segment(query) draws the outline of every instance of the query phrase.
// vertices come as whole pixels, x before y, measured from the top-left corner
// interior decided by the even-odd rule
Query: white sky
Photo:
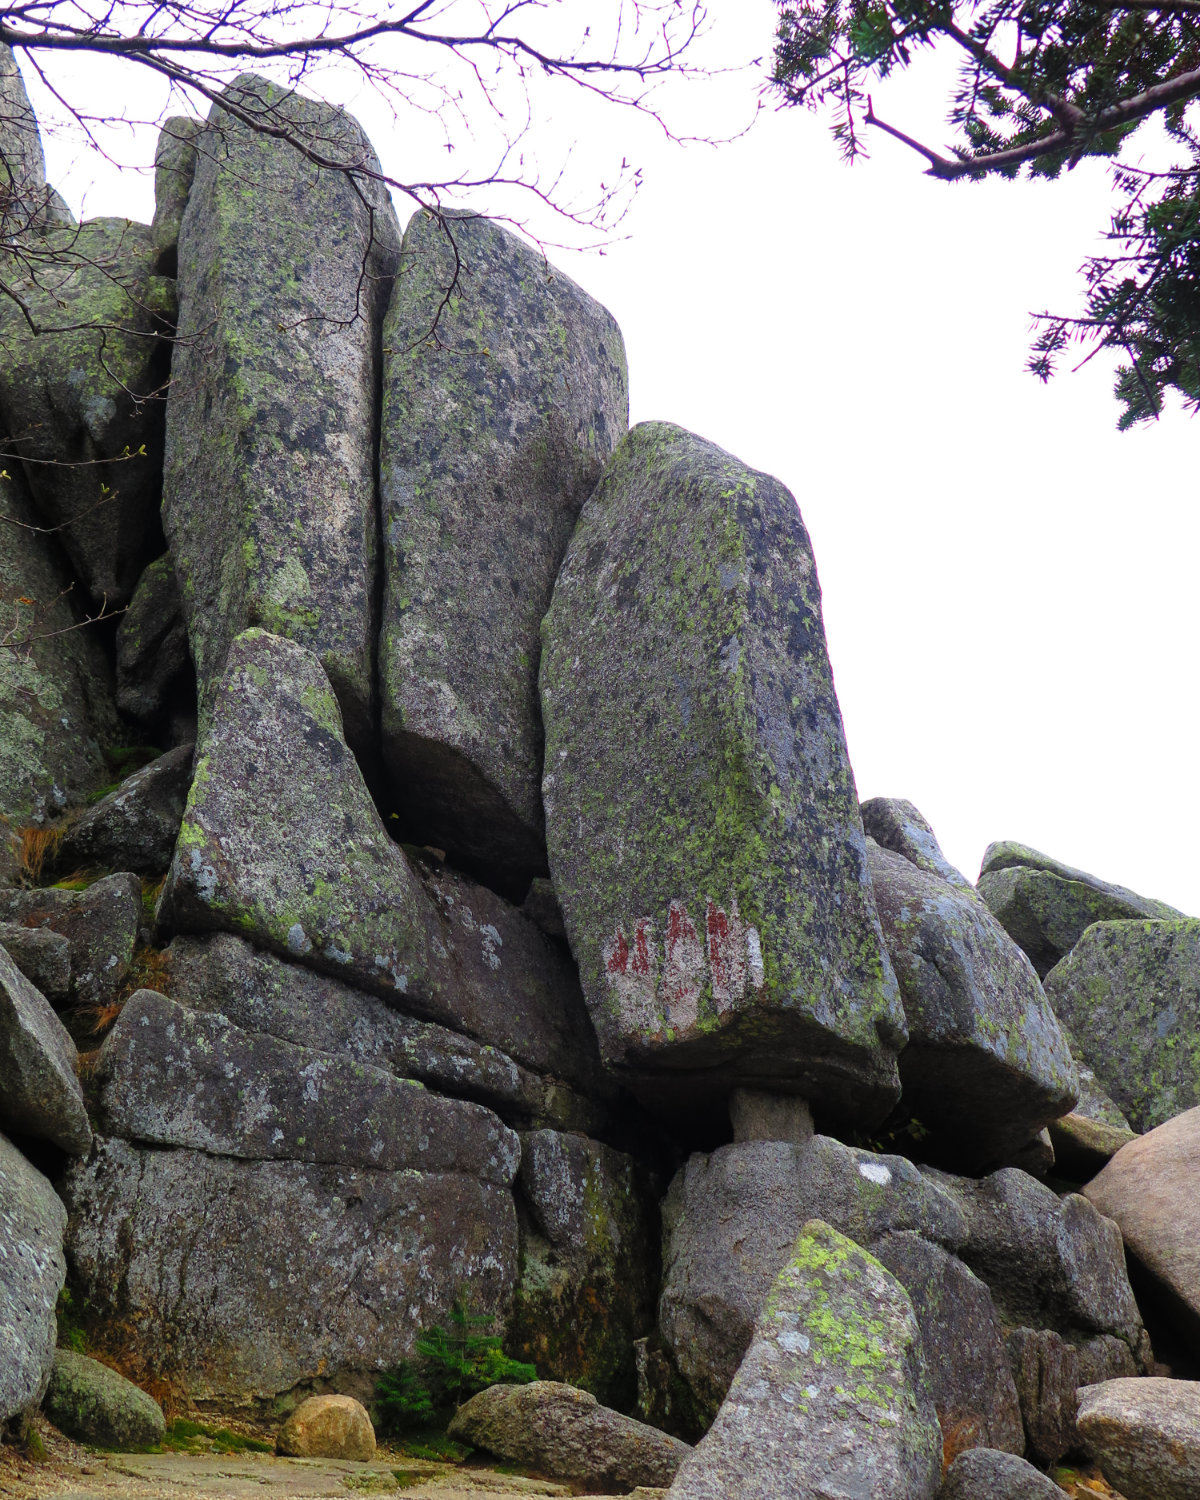
[[[1090,163],[1059,183],[936,184],[905,149],[879,138],[869,164],[843,167],[822,119],[797,111],[765,113],[744,139],[718,149],[676,146],[626,112],[590,109],[561,89],[534,125],[533,141],[551,154],[576,140],[579,180],[606,170],[614,150],[643,167],[644,185],[619,239],[602,256],[563,250],[551,256],[616,314],[628,344],[634,421],[662,417],[689,427],[787,482],[797,498],[817,552],[829,646],[860,795],[908,796],[930,819],[948,856],[974,878],[987,842],[1011,837],[1200,915],[1195,736],[1200,500],[1194,478],[1200,427],[1178,412],[1137,433],[1117,434],[1110,370],[1101,360],[1044,388],[1024,371],[1031,310],[1079,306],[1078,266],[1108,220],[1107,174]],[[63,134],[46,140],[49,173],[77,212],[151,217],[149,177],[119,172]],[[325,91],[364,120],[386,169],[399,175],[432,148],[424,122],[390,118],[372,98],[333,79]],[[715,0],[708,55],[739,62],[768,51],[775,9],[769,0]],[[719,135],[737,130],[753,110],[758,75],[749,72],[688,90],[679,118]],[[940,91],[922,99],[916,81],[876,94],[899,123],[922,122],[939,145]],[[137,131],[116,148],[127,161],[149,161],[154,134]],[[562,234],[543,216],[534,223],[546,238]]]

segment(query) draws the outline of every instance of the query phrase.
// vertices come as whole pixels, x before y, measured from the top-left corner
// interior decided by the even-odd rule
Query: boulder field
[[[1057,1492],[1054,1465],[1089,1461],[1127,1498],[1200,1495],[1200,1208],[1200,921],[1012,841],[990,846],[977,885],[950,864],[921,811],[901,798],[858,799],[825,638],[816,561],[795,495],[705,439],[663,421],[629,427],[625,346],[612,315],[508,228],[464,211],[396,219],[371,146],[351,116],[246,74],[214,100],[208,118],[167,120],[156,156],[154,223],[72,222],[46,181],[36,124],[11,54],[0,48],[1,154],[47,249],[47,279],[24,292],[79,314],[60,339],[0,305],[1,532],[0,603],[14,622],[0,655],[0,1430],[19,1442],[35,1412],[94,1446],[151,1447],[169,1437],[163,1410],[280,1428],[279,1452],[361,1462],[422,1425],[575,1489],[647,1487],[684,1500],[1028,1500]]]

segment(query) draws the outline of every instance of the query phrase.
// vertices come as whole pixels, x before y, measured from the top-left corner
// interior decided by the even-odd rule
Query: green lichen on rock
[[[142,1449],[159,1445],[164,1435],[166,1423],[161,1408],[147,1393],[104,1364],[72,1350],[58,1348],[44,1403],[45,1413],[59,1430],[78,1441],[109,1449]]]
[[[664,1073],[689,1068],[697,1090],[787,1075],[791,1087],[834,1114],[878,1118],[896,1097],[895,1050],[906,1037],[898,993],[871,897],[862,827],[823,635],[819,590],[810,545],[793,498],[778,482],[672,425],[644,424],[621,443],[575,529],[543,627],[541,689],[546,735],[544,791],[551,868],[594,1022],[607,1060],[641,1078],[661,1103]]]

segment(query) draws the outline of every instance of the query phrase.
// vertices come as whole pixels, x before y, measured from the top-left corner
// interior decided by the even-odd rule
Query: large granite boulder
[[[128,608],[116,629],[116,699],[121,711],[145,726],[156,728],[174,712],[180,716],[195,712],[195,678],[175,572],[168,555],[151,562],[141,575]]]
[[[317,653],[337,692],[352,743],[366,745],[372,735],[376,513],[375,463],[379,325],[398,251],[398,228],[373,150],[350,115],[245,74],[215,101],[201,135],[178,250],[179,324],[167,417],[163,518],[181,588],[199,686],[202,720],[209,713],[231,639],[252,624],[298,640]],[[271,130],[259,130],[221,106],[223,100]],[[302,146],[339,167],[317,166]]]
[[[945,856],[930,825],[913,803],[905,799],[877,797],[860,804],[865,834],[881,847],[903,857],[919,869],[936,876],[977,900],[975,889],[970,882]]]
[[[381,462],[385,581],[380,663],[384,758],[403,816],[421,840],[449,850],[464,867],[485,872],[496,887],[519,899],[532,876],[545,873],[541,724],[537,688],[540,627],[575,520],[628,422],[628,382],[622,335],[609,313],[525,242],[486,218],[418,212],[409,223],[386,323]]]
[[[1079,1393],[1079,1430],[1105,1478],[1128,1500],[1193,1500],[1200,1492],[1200,1382],[1152,1378],[1116,1380],[1083,1387]]]
[[[91,1145],[92,1135],[80,1084],[75,1074],[76,1046],[46,999],[17,968],[4,948],[0,947],[0,1125],[10,1132],[45,1139],[71,1153],[86,1154]]]
[[[1046,994],[1103,1085],[1138,1131],[1145,1132],[1200,1103],[1200,920],[1185,919],[1107,921],[1090,926],[1072,950],[1046,977]]]
[[[67,1273],[62,1245],[67,1213],[49,1181],[5,1138],[0,1135],[0,1343],[5,1355],[0,1361],[0,1424],[41,1400],[52,1370],[57,1333],[55,1307]]]
[[[163,547],[158,512],[161,489],[164,403],[174,316],[174,283],[156,274],[149,226],[114,217],[47,229],[34,267],[17,269],[12,286],[39,327],[33,332],[21,307],[7,296],[0,307],[0,414],[12,459],[21,464],[44,525],[51,526],[94,608],[126,605],[144,565]]]
[[[660,1487],[669,1484],[690,1450],[686,1443],[598,1403],[594,1395],[560,1382],[538,1381],[523,1385],[495,1385],[476,1394],[459,1409],[447,1430],[450,1437],[553,1477],[582,1483],[591,1490],[628,1489],[639,1486]]]
[[[199,750],[190,796],[162,906],[162,916],[181,931],[230,930],[345,981],[382,995],[399,1007],[502,1049],[518,1062],[574,1083],[598,1080],[596,1048],[569,959],[554,942],[493,893],[441,868],[418,870],[389,837],[344,738],[337,701],[314,653],[293,642],[256,629],[243,633],[230,649],[227,672],[214,698],[211,729]]]
[[[69,825],[60,846],[57,863],[63,870],[89,866],[135,872],[142,875],[159,877],[165,873],[171,861],[190,787],[194,747],[188,743],[168,752],[138,770]]]
[[[1176,909],[1095,877],[1017,843],[1001,842],[988,845],[982,864],[977,890],[1016,943],[1027,953],[1042,978],[1065,956],[1092,923],[1129,919],[1169,919],[1183,916]]]
[[[667,1495],[670,1500],[779,1500],[780,1495],[885,1496],[890,1500],[933,1500],[940,1479],[942,1442],[912,1305],[903,1289],[873,1257],[827,1225],[816,1221],[807,1224],[772,1288],[746,1356],[712,1428],[685,1460]]]
[[[903,1014],[871,895],[861,821],[826,649],[813,555],[795,500],[781,484],[675,426],[644,423],[620,444],[574,531],[542,629],[541,695],[546,732],[544,793],[551,870],[605,1060],[637,1081],[648,1103],[671,1108],[676,1097],[726,1096],[731,1085],[786,1086],[831,1116],[865,1124],[882,1116],[898,1096],[895,1054],[906,1038]]]
[[[166,1424],[162,1409],[152,1397],[110,1367],[71,1349],[59,1348],[55,1353],[53,1369],[43,1404],[44,1412],[58,1429],[75,1440],[109,1449],[137,1449],[157,1446],[163,1439]]]
[[[517,1230],[511,1192],[462,1173],[395,1172],[294,1161],[250,1161],[100,1138],[87,1161],[69,1167],[62,1187],[70,1215],[67,1245],[94,1349],[117,1360],[133,1378],[176,1382],[192,1399],[266,1404],[303,1381],[328,1380],[346,1392],[370,1390],[379,1372],[412,1355],[416,1337],[435,1323],[445,1323],[457,1296],[468,1286],[473,1313],[503,1316],[509,1308],[517,1271]]]
[[[1077,1076],[1070,1049],[1030,962],[982,903],[932,873],[868,840],[868,863],[878,912],[903,1001],[910,1038],[899,1062],[905,1108],[925,1126],[937,1130],[966,1165],[983,1165],[1002,1159],[1072,1107],[1077,1097]]]
[[[71,960],[71,996],[80,1006],[91,1008],[108,1006],[115,1000],[128,972],[144,916],[139,879],[129,872],[104,877],[81,890],[55,888],[0,890],[0,920],[58,933],[69,941]]]
[[[586,1137],[544,1129],[523,1136],[517,1200],[521,1231],[521,1271],[507,1347],[520,1358],[533,1363],[542,1376],[587,1389],[603,1401],[623,1409],[632,1407],[636,1389],[634,1342],[654,1325],[653,1258],[636,1166],[631,1157]]]

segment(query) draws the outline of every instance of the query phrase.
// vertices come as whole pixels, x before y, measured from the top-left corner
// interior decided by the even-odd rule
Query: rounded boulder
[[[72,1350],[60,1348],[55,1351],[53,1370],[43,1404],[44,1413],[59,1430],[77,1441],[111,1449],[140,1449],[158,1446],[165,1433],[165,1420],[161,1408],[147,1393],[108,1366]]]
[[[376,1440],[371,1420],[364,1406],[353,1398],[337,1395],[311,1397],[301,1403],[282,1426],[277,1438],[277,1452],[282,1456],[344,1459],[367,1462],[375,1456]]]

